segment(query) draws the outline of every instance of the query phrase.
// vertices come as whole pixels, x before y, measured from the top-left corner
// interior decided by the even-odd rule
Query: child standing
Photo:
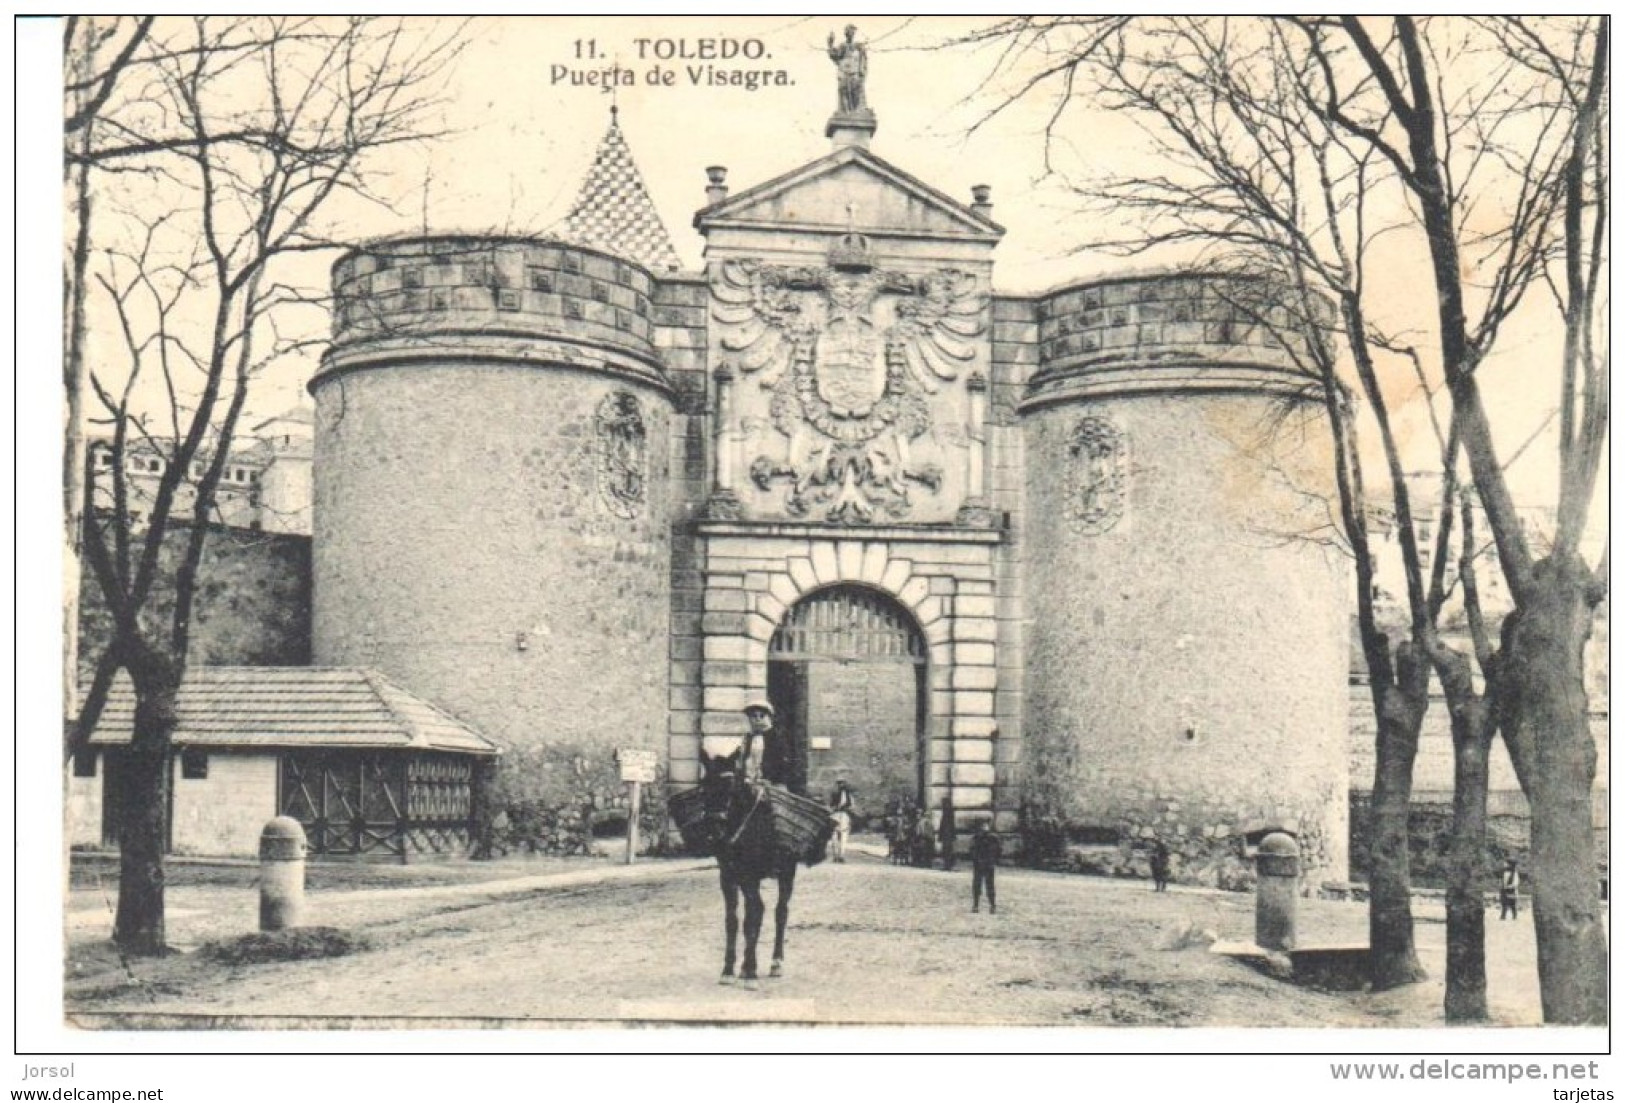
[[[986,820],[978,824],[970,846],[970,852],[973,864],[973,912],[979,912],[982,893],[985,886],[990,913],[996,913],[996,886],[995,877],[997,860],[1002,856],[1002,845]]]
[[[1518,916],[1518,898],[1520,887],[1520,880],[1517,864],[1514,859],[1508,858],[1500,875],[1499,901],[1500,905],[1500,919],[1504,921],[1509,918],[1516,920]]]
[[[1154,890],[1158,892],[1165,892],[1168,886],[1170,870],[1170,852],[1165,842],[1160,839],[1156,839],[1153,845],[1150,860],[1151,871],[1154,883]]]

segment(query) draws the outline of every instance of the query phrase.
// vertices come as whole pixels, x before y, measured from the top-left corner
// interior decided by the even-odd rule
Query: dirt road
[[[1439,981],[1381,995],[1322,993],[1283,984],[1197,945],[1174,949],[1184,931],[1207,929],[1228,940],[1251,937],[1252,897],[1192,891],[1153,894],[1144,884],[1001,870],[1001,913],[969,913],[969,874],[899,869],[866,859],[802,871],[793,902],[786,976],[749,991],[717,985],[722,955],[722,905],[714,871],[676,873],[653,880],[548,890],[495,900],[442,898],[392,910],[373,899],[353,924],[371,931],[376,949],[329,960],[229,967],[191,956],[157,965],[153,983],[128,991],[69,991],[68,1011],[203,1016],[198,1025],[226,1025],[232,1017],[251,1016],[250,1025],[289,1025],[305,1017],[324,1017],[330,1026],[499,1021],[774,1022],[834,1024],[929,1024],[1414,1027],[1441,1024]],[[1538,1022],[1529,920],[1490,928],[1497,1020],[1506,1025]],[[1299,934],[1320,942],[1359,941],[1365,926],[1364,906],[1305,901]],[[1418,938],[1435,976],[1442,976],[1442,923],[1421,922]],[[771,909],[763,949],[764,972],[771,930]],[[1499,980],[1527,971],[1526,983]]]

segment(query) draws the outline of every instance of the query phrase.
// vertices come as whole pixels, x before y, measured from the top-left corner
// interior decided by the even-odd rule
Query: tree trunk
[[[1409,819],[1413,769],[1426,702],[1426,682],[1419,693],[1395,686],[1373,687],[1377,716],[1376,766],[1371,805],[1372,824],[1369,879],[1369,932],[1372,988],[1379,991],[1417,982],[1427,977],[1416,955],[1412,915],[1409,858]]]
[[[1543,1015],[1548,1024],[1607,1024],[1607,950],[1600,914],[1592,803],[1597,755],[1589,727],[1583,675],[1584,648],[1591,632],[1594,603],[1600,598],[1583,563],[1573,556],[1540,560],[1533,569],[1527,594],[1504,625],[1502,650],[1503,730],[1530,807],[1531,841],[1527,875],[1532,892]]]
[[[148,658],[143,664],[132,664],[131,672],[137,699],[131,742],[118,757],[120,878],[114,937],[126,955],[155,956],[166,952],[164,860],[168,842],[171,777],[171,740],[175,725],[179,676],[167,660]]]
[[[1456,656],[1460,664],[1455,677],[1440,673],[1450,705],[1454,761],[1454,801],[1447,894],[1447,930],[1445,1009],[1446,1020],[1454,1023],[1483,1022],[1489,1019],[1487,992],[1485,947],[1484,856],[1487,833],[1488,753],[1495,728],[1493,711],[1488,701],[1472,692],[1471,676],[1464,656]]]

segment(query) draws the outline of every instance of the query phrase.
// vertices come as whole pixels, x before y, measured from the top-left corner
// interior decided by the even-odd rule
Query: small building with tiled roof
[[[478,763],[499,753],[497,747],[469,725],[372,671],[352,668],[266,667],[197,667],[188,673],[177,699],[176,758],[171,788],[171,849],[173,853],[253,856],[265,821],[281,813],[302,822],[313,854],[408,857],[411,853],[466,852],[474,813],[474,786]],[[69,799],[71,844],[82,847],[116,843],[119,814],[116,787],[106,786],[107,764],[130,739],[135,709],[134,691],[126,680],[114,686],[86,753],[75,761]]]

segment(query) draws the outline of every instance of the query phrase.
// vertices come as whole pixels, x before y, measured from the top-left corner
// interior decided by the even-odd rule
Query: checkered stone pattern
[[[649,196],[612,107],[611,122],[565,223],[564,237],[571,242],[609,252],[635,262],[656,273],[679,269],[680,263],[668,233]]]

